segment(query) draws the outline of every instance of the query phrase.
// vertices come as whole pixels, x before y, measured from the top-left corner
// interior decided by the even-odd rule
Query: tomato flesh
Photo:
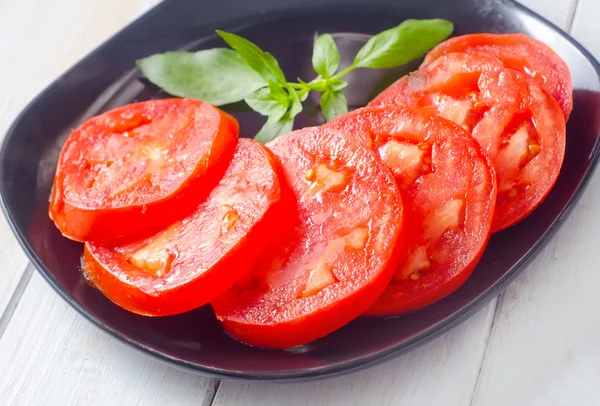
[[[125,106],[91,118],[70,134],[59,157],[48,213],[64,236],[77,241],[100,240],[120,237],[166,225],[192,212],[222,176],[231,158],[237,142],[238,124],[233,118],[207,103],[186,99],[170,99],[143,102]]]
[[[561,167],[565,149],[565,121],[557,102],[539,86],[537,81],[520,72],[503,67],[501,62],[493,56],[464,53],[451,53],[443,56],[410,75],[399,80],[373,100],[372,105],[399,104],[423,109],[455,122],[470,132],[493,162],[498,179],[498,196],[492,231],[500,231],[522,220],[540,204],[550,191],[556,180]]]
[[[495,177],[488,159],[468,133],[454,123],[419,110],[390,105],[377,108],[365,108],[357,110],[329,123],[331,127],[344,130],[361,138],[365,135],[371,136],[373,148],[378,151],[383,161],[392,171],[400,188],[405,209],[406,254],[387,289],[374,305],[366,313],[372,315],[394,315],[415,311],[433,303],[448,295],[464,283],[475,267],[484,250],[489,238],[496,197]]]
[[[236,284],[233,289],[212,303],[217,317],[232,336],[246,343],[260,347],[285,348],[303,344],[324,336],[356,318],[372,305],[387,285],[397,265],[403,219],[402,201],[392,175],[372,151],[344,134],[320,128],[307,128],[280,137],[267,145],[281,161],[288,181],[292,187],[298,206],[296,227],[289,233],[278,238],[277,243],[271,246],[255,268],[251,277]]]
[[[129,311],[148,316],[160,316],[176,314],[196,308],[207,303],[228,289],[250,269],[251,265],[273,238],[273,229],[285,227],[287,213],[294,210],[294,200],[284,198],[278,172],[278,164],[270,152],[263,146],[251,140],[240,140],[232,161],[221,181],[193,214],[147,237],[124,242],[89,242],[85,245],[84,270],[89,280],[112,301]]]
[[[547,45],[524,34],[472,34],[452,38],[440,44],[428,53],[421,67],[427,66],[440,57],[449,53],[464,52],[480,54],[487,53],[493,55],[502,60],[506,67],[520,71],[536,79],[546,91],[554,97],[560,106],[565,118],[568,119],[573,106],[571,74],[567,64]]]

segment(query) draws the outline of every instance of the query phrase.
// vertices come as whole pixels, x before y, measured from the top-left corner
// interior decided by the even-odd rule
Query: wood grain
[[[133,405],[209,405],[212,399],[218,381],[205,379],[160,363],[126,346],[86,321],[55,293],[36,272],[33,277],[4,335],[0,340],[0,405]]]
[[[568,29],[570,25],[578,0],[517,0],[522,4],[534,11],[563,29]]]
[[[222,381],[213,405],[217,406],[234,405],[289,406],[402,405],[467,405],[470,401],[477,376],[495,307],[487,306],[462,325],[415,350],[382,365],[349,375],[320,381],[296,384],[244,384]]]
[[[204,379],[159,363],[125,346],[87,322],[52,291],[40,277],[35,273],[22,298],[13,297],[10,303],[18,306],[0,341],[0,404],[5,405],[101,405],[118,404],[161,405],[166,404],[189,405],[208,405],[212,401],[217,381]],[[14,61],[10,64],[3,64],[0,87],[7,96],[0,101],[0,131],[3,135],[10,124],[27,102],[56,77],[83,56],[157,2],[153,0],[133,1],[110,0],[92,1],[64,0],[36,1],[25,0],[21,2],[0,2],[0,53],[3,61]],[[0,221],[0,315],[11,298],[25,269],[26,260],[2,217]]]

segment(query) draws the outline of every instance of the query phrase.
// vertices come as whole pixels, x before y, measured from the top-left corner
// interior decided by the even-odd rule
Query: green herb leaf
[[[283,84],[287,84],[285,76],[276,59],[269,53],[263,51],[258,46],[238,35],[217,30],[218,35],[222,37],[225,42],[233,48],[249,66],[261,75],[265,80]]]
[[[299,95],[299,100],[302,102],[306,101],[307,97],[308,98],[310,91],[311,90],[307,90],[307,91],[301,93],[301,95]]]
[[[303,109],[301,101],[297,93],[294,89],[288,87],[288,91],[291,97],[291,104],[289,112],[289,116],[293,119],[296,115],[300,113]]]
[[[267,122],[261,129],[253,139],[262,143],[266,143],[280,135],[288,133],[292,131],[294,122],[294,119],[289,117],[290,116],[286,114],[283,118],[275,123],[271,124]]]
[[[368,42],[361,48],[355,58],[353,65],[365,68],[391,68],[403,65],[419,57],[449,36],[453,30],[453,24],[449,21],[440,19],[416,20],[411,19],[405,21],[396,27],[384,31],[370,38]]]
[[[188,98],[199,99],[218,106],[236,102],[241,100],[258,89],[267,85],[267,81],[247,65],[235,51],[224,48],[216,48],[193,53],[183,52],[169,52],[161,54],[157,54],[135,61],[149,81],[153,83],[171,95]]]
[[[291,101],[288,95],[280,86],[276,85],[271,82],[268,87],[262,88],[256,91],[245,98],[246,103],[255,111],[265,116],[269,116],[268,123],[274,123],[280,120],[285,114],[290,106]]]
[[[327,90],[322,94],[320,101],[321,109],[324,116],[327,121],[330,121],[348,112],[348,106],[347,99],[341,91]]]
[[[327,83],[328,88],[329,88],[336,91],[341,90],[347,87],[348,86],[348,82],[338,79],[329,79]]]
[[[286,103],[290,100],[290,96],[289,95],[285,88],[281,85],[273,82],[270,82],[268,87],[272,95],[275,99]]]
[[[314,42],[312,60],[314,70],[321,76],[325,78],[328,78],[335,74],[340,62],[340,55],[334,40],[330,34],[324,34],[317,37]]]

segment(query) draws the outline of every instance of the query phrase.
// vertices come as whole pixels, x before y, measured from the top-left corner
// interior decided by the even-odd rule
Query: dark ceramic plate
[[[138,349],[178,366],[215,377],[259,380],[293,380],[329,376],[365,367],[397,355],[460,323],[493,298],[536,254],[562,222],[581,194],[597,162],[600,125],[600,66],[588,52],[557,28],[513,1],[473,0],[284,0],[221,1],[171,0],[161,4],[115,36],[60,77],[25,109],[7,134],[0,155],[0,189],[4,211],[20,243],[38,270],[62,297],[88,319],[114,336]],[[133,101],[166,96],[141,79],[133,62],[138,58],[166,50],[203,48],[224,45],[213,35],[216,28],[239,32],[275,55],[290,78],[311,76],[310,53],[315,31],[335,33],[344,60],[348,63],[368,35],[393,26],[407,18],[434,18],[446,18],[456,23],[455,35],[478,32],[524,32],[549,44],[568,62],[573,76],[575,107],[569,121],[566,160],[557,184],[545,202],[527,219],[515,227],[493,236],[480,264],[466,284],[448,298],[424,310],[405,317],[382,319],[361,318],[320,340],[288,351],[269,351],[248,347],[233,340],[223,332],[208,307],[178,316],[155,319],[140,317],[122,310],[85,283],[79,268],[82,246],[63,238],[47,217],[47,203],[57,157],[70,129],[93,115]],[[403,73],[362,70],[353,74],[347,97],[353,106],[363,106],[375,91]],[[261,124],[259,115],[232,107],[245,136],[254,135]],[[297,121],[297,126],[319,124],[319,119],[307,114]]]

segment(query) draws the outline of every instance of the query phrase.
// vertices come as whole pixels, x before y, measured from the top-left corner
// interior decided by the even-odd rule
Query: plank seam
[[[34,272],[34,268],[32,264],[28,263],[25,268],[21,277],[14,291],[7,304],[6,308],[4,312],[0,317],[0,339],[1,339],[9,324],[21,299],[30,280]]]
[[[489,329],[487,335],[485,339],[485,345],[479,369],[477,375],[470,401],[468,406],[473,406],[474,404],[475,395],[477,391],[485,363],[486,358],[488,354],[490,344],[501,304],[504,298],[504,292],[497,299]]]
[[[222,380],[217,380],[215,384],[213,385],[212,386],[212,390],[208,393],[206,398],[202,405],[203,406],[213,406],[215,399],[216,401],[217,394],[220,388]]]
[[[567,16],[567,20],[565,26],[565,28],[566,32],[571,33],[579,6],[580,0],[573,0],[570,5]]]

